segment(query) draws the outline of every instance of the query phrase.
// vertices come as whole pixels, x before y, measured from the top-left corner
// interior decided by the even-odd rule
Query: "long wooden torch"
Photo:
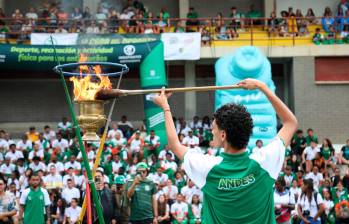
[[[135,90],[113,89],[102,89],[96,93],[96,95],[95,99],[98,100],[106,100],[114,98],[127,96],[136,95],[142,95],[156,93],[160,93],[162,89],[153,89]],[[211,91],[218,90],[233,89],[242,88],[238,85],[228,85],[224,86],[210,86],[190,87],[170,88],[166,88],[165,91],[166,92],[176,93],[181,92],[198,91],[196,92]]]

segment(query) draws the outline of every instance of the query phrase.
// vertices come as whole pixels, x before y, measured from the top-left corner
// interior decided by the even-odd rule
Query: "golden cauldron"
[[[77,119],[78,119],[79,126],[85,131],[85,133],[82,138],[83,140],[88,141],[99,141],[99,137],[96,133],[98,132],[100,128],[104,126],[107,120],[106,116],[104,113],[104,105],[107,101],[99,100],[83,100],[79,101],[75,101],[79,106],[80,114]]]

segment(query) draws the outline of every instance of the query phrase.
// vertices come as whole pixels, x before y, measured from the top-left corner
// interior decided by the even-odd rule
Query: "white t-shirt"
[[[288,176],[288,175],[285,174],[284,177],[285,183],[286,181],[286,186],[289,187],[293,184],[292,183],[294,176],[292,174]]]
[[[31,161],[35,156],[37,156],[41,158],[45,157],[44,156],[44,151],[43,150],[40,150],[36,151],[31,151],[28,156],[28,157]]]
[[[328,215],[330,211],[334,206],[334,202],[332,200],[328,200],[324,199],[323,202],[323,203],[325,207],[325,211],[326,215]]]
[[[13,171],[15,171],[16,166],[13,164],[11,163],[7,166],[5,163],[1,165],[0,168],[0,172],[4,174],[10,175]]]
[[[116,129],[114,129],[112,129],[108,131],[108,133],[107,137],[110,139],[114,138],[113,139],[116,137],[116,133],[119,133],[121,138],[122,138],[124,137],[122,131],[119,129],[114,130]]]
[[[6,150],[10,149],[9,148],[9,145],[7,141],[4,139],[0,139],[0,148],[2,148]]]
[[[188,211],[188,207],[187,203],[182,202],[178,203],[177,200],[173,205],[172,203],[171,210],[171,215],[172,213],[174,217],[179,218],[183,218],[185,221],[187,218]]]
[[[75,209],[72,207],[67,208],[65,211],[65,216],[68,218],[70,218],[70,220],[72,223],[76,223],[77,222],[81,212],[81,207],[77,206]]]
[[[40,162],[36,165],[33,161],[31,164],[30,162],[29,168],[30,168],[35,172],[39,171],[40,170],[45,171],[46,169],[46,167],[44,163],[42,162]]]
[[[80,181],[80,180],[79,176],[74,175],[72,176],[68,175],[70,174],[66,174],[63,178],[63,186],[67,188],[67,183],[68,179],[73,179],[76,186],[79,185]]]
[[[64,188],[62,192],[62,198],[64,198],[68,204],[69,203],[70,203],[72,198],[78,198],[79,200],[80,196],[80,190],[78,188],[73,187],[73,188],[69,189],[71,188]]]
[[[163,193],[167,195],[169,199],[175,200],[178,193],[178,189],[177,186],[173,185],[169,188],[168,186],[163,187],[162,189]]]
[[[140,146],[141,148],[142,143],[141,139],[133,139],[130,143],[130,148],[132,152],[139,152],[140,150]]]
[[[148,144],[151,143],[152,145],[156,145],[161,142],[158,141],[160,141],[160,137],[155,135],[151,141],[151,136],[149,135],[144,139]]]
[[[184,138],[182,143],[185,145],[188,145],[186,146],[190,147],[190,145],[195,145],[195,146],[199,145],[199,138],[193,135],[192,137],[188,136],[187,136]]]
[[[191,187],[191,188],[188,185],[184,186],[181,190],[181,192],[185,198],[187,203],[190,204],[191,204],[193,195],[197,195],[200,196],[201,194],[201,192],[199,188],[195,186]]]
[[[198,129],[202,128],[202,123],[203,122],[199,121],[196,123],[193,122],[195,121],[191,121],[189,127],[190,125],[190,128],[194,130],[194,129]]]
[[[149,178],[153,180],[153,182],[156,182],[161,184],[165,184],[168,179],[168,175],[164,173],[163,172],[161,176],[160,177],[158,173],[153,173],[155,174],[151,174],[150,173]]]
[[[291,187],[289,190],[291,194],[295,199],[295,200],[299,201],[298,200],[300,197],[302,192],[300,188],[299,187],[295,188]]]
[[[44,183],[46,184],[46,188],[49,189],[58,188],[62,188],[63,186],[63,180],[62,176],[58,174],[54,175],[48,174],[50,175],[45,176],[43,179]]]
[[[113,173],[118,173],[119,168],[123,166],[124,165],[120,162],[122,161],[115,162],[117,161],[113,161],[112,164],[112,169]]]
[[[88,160],[94,160],[95,156],[95,152],[92,150],[87,153]],[[82,159],[82,155],[81,151],[80,151],[77,156],[78,161],[80,159]]]
[[[166,154],[169,153],[171,154],[171,159],[174,160],[175,158],[175,156],[172,151],[168,150],[170,151],[162,150],[161,150],[158,157],[160,160],[165,160],[166,158]]]
[[[27,150],[32,148],[32,142],[29,140],[28,140],[24,143],[21,139],[17,144],[17,148],[21,150]]]
[[[165,170],[169,169],[171,168],[175,173],[177,170],[177,164],[175,162],[166,160],[162,160],[164,161],[160,161],[162,162],[160,163],[162,168]]]
[[[20,158],[24,158],[24,156],[22,152],[17,150],[14,152],[10,151],[6,153],[5,158],[7,157],[11,158],[11,162],[13,162],[19,159]]]
[[[47,172],[51,171],[50,170],[50,168],[53,164],[55,167],[57,172],[59,173],[64,171],[64,166],[62,162],[57,161],[56,163],[51,162],[51,163],[48,164],[47,168]]]
[[[72,124],[70,122],[66,122],[65,125],[63,122],[59,122],[58,125],[58,129],[59,129],[64,131],[72,128]]]
[[[55,139],[52,143],[52,147],[55,148],[60,148],[62,151],[63,153],[69,146],[69,144],[67,140],[65,139],[61,139],[60,141],[57,139]]]
[[[274,193],[274,202],[275,206],[280,205],[286,205],[290,204],[294,205],[295,204],[295,200],[294,195],[291,194],[290,191],[286,190],[284,192],[280,193],[275,190]]]
[[[81,166],[80,163],[76,162],[76,160],[73,164],[71,161],[67,161],[69,162],[66,162],[64,166],[65,170],[67,170],[71,167],[72,167],[77,170],[81,170]]]
[[[306,155],[306,160],[310,161],[315,159],[316,154],[321,151],[320,150],[318,147],[314,148],[314,149],[309,146],[305,148],[304,152]]]
[[[318,210],[317,205],[315,200],[314,195],[312,196],[311,203],[309,203],[309,201],[306,195],[304,195],[306,194],[302,195],[300,199],[298,200],[297,204],[301,206],[302,210],[302,212],[306,210],[309,210],[310,212],[310,216],[313,217],[317,214]],[[322,197],[320,193],[317,193],[317,202],[319,206],[323,203],[323,201]],[[317,219],[320,220],[320,217]]]
[[[306,179],[310,179],[309,178],[313,180],[314,188],[317,192],[318,190],[318,186],[319,188],[320,183],[323,179],[323,175],[320,173],[315,174],[312,172],[311,172],[306,175]]]
[[[56,137],[56,135],[54,131],[52,130],[51,130],[47,133],[46,134],[44,131],[43,136],[46,140],[50,141]]]

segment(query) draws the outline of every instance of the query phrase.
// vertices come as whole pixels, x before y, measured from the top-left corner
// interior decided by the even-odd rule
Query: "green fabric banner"
[[[168,84],[165,70],[164,53],[164,44],[160,43],[146,56],[140,66],[141,82],[141,88],[144,89],[167,87]],[[160,137],[160,141],[162,146],[167,143],[166,131],[164,121],[164,114],[161,108],[160,108],[153,103],[151,95],[145,95],[144,98],[144,108],[146,120],[147,131],[154,130],[156,134]]]
[[[84,45],[62,46],[56,46],[57,55],[61,64],[77,62],[81,53],[86,54],[88,57],[89,61],[104,62],[114,62],[128,65],[130,67],[137,67],[157,45],[161,43],[161,41],[151,41],[153,42],[131,44],[97,45]],[[43,71],[50,71],[56,64],[54,54],[54,48],[50,45],[23,45],[1,44],[0,47],[0,69]]]

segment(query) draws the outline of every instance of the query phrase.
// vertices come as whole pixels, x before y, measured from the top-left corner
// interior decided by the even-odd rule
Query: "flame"
[[[94,73],[98,79],[98,81],[93,81],[89,67],[86,65],[83,65],[79,66],[80,73],[80,77],[71,77],[70,79],[73,83],[74,88],[73,91],[74,96],[74,100],[78,101],[85,100],[93,100],[95,99],[95,95],[99,90],[104,89],[111,89],[112,85],[108,77],[106,76],[100,75],[102,74],[102,70],[100,66],[100,65],[93,66],[92,71],[93,69]],[[80,56],[79,62],[86,62],[88,58],[87,57],[86,55],[82,54]]]

